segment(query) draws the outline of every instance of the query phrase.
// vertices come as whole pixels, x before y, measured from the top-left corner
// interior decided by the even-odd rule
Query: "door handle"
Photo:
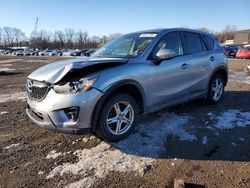
[[[213,62],[215,59],[214,55],[213,57],[212,55],[210,58],[210,62],[211,60]]]
[[[185,63],[180,66],[182,67],[180,68],[185,69],[189,67],[189,64]]]

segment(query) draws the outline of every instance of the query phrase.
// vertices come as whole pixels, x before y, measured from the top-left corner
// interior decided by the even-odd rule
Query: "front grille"
[[[27,93],[29,97],[31,100],[40,101],[44,99],[49,91],[50,87],[44,83],[30,80],[27,80],[26,89],[27,87]]]

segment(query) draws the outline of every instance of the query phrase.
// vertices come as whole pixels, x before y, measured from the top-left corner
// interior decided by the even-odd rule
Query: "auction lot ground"
[[[182,178],[192,187],[223,187],[227,188],[236,187],[250,187],[250,76],[244,72],[244,68],[250,61],[246,60],[229,60],[230,78],[226,88],[224,99],[221,103],[215,106],[208,105],[204,100],[199,100],[141,117],[136,132],[122,142],[116,143],[106,143],[91,135],[71,135],[47,131],[30,122],[25,113],[26,104],[24,94],[26,76],[33,71],[44,64],[64,58],[60,57],[11,57],[1,56],[0,62],[0,187],[138,187],[172,187],[174,178]]]

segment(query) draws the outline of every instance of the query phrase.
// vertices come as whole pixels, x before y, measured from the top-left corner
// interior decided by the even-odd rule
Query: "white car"
[[[62,54],[62,52],[58,50],[54,50],[48,54],[50,55],[48,56],[61,56]]]
[[[75,50],[70,50],[63,52],[63,54],[61,55],[66,56],[73,56],[73,55],[75,52]]]
[[[51,50],[46,50],[39,52],[38,55],[41,56],[49,56],[49,54],[53,51]]]

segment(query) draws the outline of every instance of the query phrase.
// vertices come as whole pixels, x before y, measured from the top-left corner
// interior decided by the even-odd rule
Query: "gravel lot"
[[[145,116],[140,117],[139,124],[134,134],[119,143],[110,143],[104,142],[92,135],[71,135],[47,131],[33,124],[27,117],[24,110],[26,106],[24,90],[26,77],[32,71],[45,64],[63,58],[59,57],[4,57],[0,58],[0,166],[0,187],[127,187],[173,187],[174,178],[183,178],[189,187],[224,187],[228,188],[235,187],[250,187],[250,76],[244,72],[244,68],[250,61],[246,60],[229,60],[230,78],[226,89],[224,100],[219,105],[213,106],[209,105],[203,100],[198,100]]]

